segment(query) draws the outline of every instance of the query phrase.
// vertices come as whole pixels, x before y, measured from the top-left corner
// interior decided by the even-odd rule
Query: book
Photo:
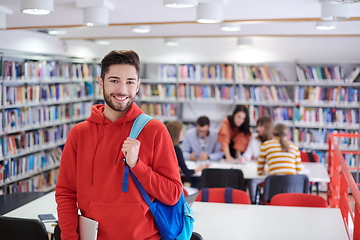
[[[57,220],[53,214],[39,214],[38,216],[41,221],[45,223],[46,222],[57,222]]]

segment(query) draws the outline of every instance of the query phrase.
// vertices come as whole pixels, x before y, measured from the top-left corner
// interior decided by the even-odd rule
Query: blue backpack
[[[154,217],[155,223],[159,231],[162,240],[190,240],[192,234],[194,218],[193,217],[193,212],[189,206],[186,201],[183,193],[182,192],[180,198],[175,205],[171,206],[162,203],[156,199],[153,203],[149,196],[135,175],[130,169],[127,164],[124,171],[124,176],[122,190],[123,192],[127,192],[128,188],[128,179],[129,171],[133,178],[143,198],[149,207]],[[130,132],[130,137],[136,139],[138,135],[141,131],[148,121],[152,119],[151,117],[145,114],[140,114],[135,120],[135,121]]]

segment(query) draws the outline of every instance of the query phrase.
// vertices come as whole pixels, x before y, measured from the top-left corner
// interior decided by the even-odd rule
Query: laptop
[[[191,207],[192,203],[194,202],[197,197],[199,193],[199,192],[200,191],[196,192],[187,196],[185,196],[185,199],[189,206]]]
[[[79,215],[79,230],[80,240],[95,240],[97,239],[98,227],[98,222],[89,218]]]

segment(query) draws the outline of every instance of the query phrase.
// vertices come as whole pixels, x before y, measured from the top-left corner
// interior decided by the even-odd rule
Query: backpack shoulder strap
[[[135,120],[130,131],[130,133],[129,137],[136,139],[144,127],[144,126],[153,118],[148,115],[143,113],[143,114],[138,115],[138,116]],[[127,192],[128,190],[128,183],[129,173],[130,169],[128,165],[126,165],[124,171],[124,175],[123,179],[122,190],[123,192]],[[124,160],[125,161],[126,161],[125,157]]]
[[[233,203],[232,194],[233,188],[226,187],[225,190],[225,202],[228,203]]]
[[[144,114],[140,114],[135,120],[132,126],[129,137],[135,139],[137,138],[141,131],[144,127],[144,126],[153,118],[148,115],[143,113]]]

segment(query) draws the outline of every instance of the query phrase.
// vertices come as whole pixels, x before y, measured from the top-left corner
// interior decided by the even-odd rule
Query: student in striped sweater
[[[273,132],[274,138],[270,140],[266,141],[261,145],[260,152],[258,159],[258,175],[264,175],[265,173],[264,168],[266,163],[269,167],[267,175],[272,175],[299,174],[303,169],[301,161],[300,154],[298,147],[293,143],[288,140],[289,132],[288,128],[282,124],[277,124],[274,128]]]

